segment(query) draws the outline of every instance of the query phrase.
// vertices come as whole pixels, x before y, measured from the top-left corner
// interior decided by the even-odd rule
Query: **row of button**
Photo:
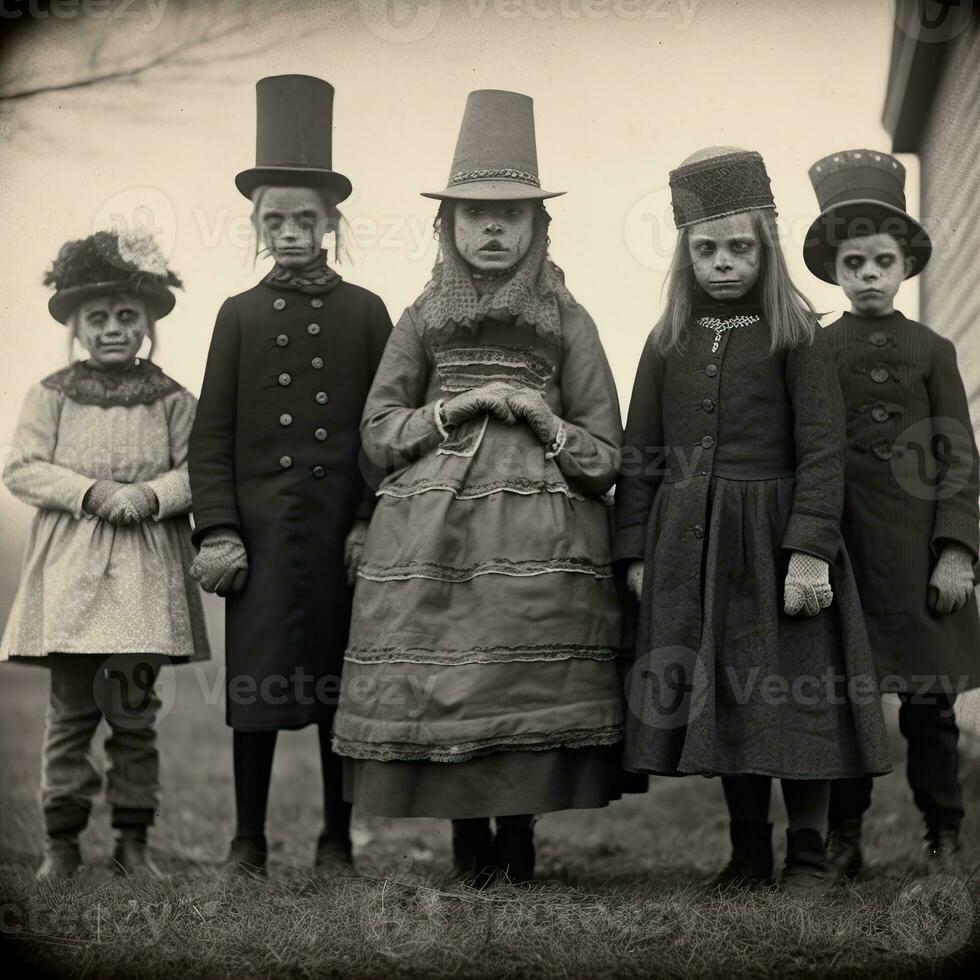
[[[292,457],[288,455],[283,455],[279,460],[280,467],[284,469],[288,469],[292,467],[293,463]],[[321,465],[314,465],[311,471],[313,476],[319,479],[324,477],[326,472],[325,468]]]
[[[286,300],[280,297],[275,299],[272,305],[276,311],[281,311],[285,309],[287,305]],[[310,305],[312,308],[319,309],[324,306],[324,302],[320,297],[315,297],[310,300]]]
[[[281,372],[278,377],[278,383],[282,386],[288,386],[292,381],[292,375],[287,372]],[[324,365],[323,359],[319,357],[315,357],[311,360],[311,364],[314,369],[321,369]]]
[[[281,349],[289,345],[289,336],[284,333],[279,333],[276,338],[276,343]],[[312,336],[316,336],[320,333],[321,329],[320,325],[317,323],[310,323],[307,327],[307,333]]]

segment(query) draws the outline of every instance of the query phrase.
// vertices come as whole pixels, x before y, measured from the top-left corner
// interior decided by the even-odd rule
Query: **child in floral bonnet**
[[[193,555],[188,514],[191,502],[186,463],[187,444],[197,404],[193,396],[148,359],[137,356],[147,339],[152,353],[155,323],[174,308],[172,287],[181,285],[153,240],[138,232],[101,231],[63,246],[43,282],[55,288],[48,305],[52,316],[69,328],[69,365],[32,386],[26,397],[2,479],[16,497],[37,509],[30,529],[19,587],[0,647],[0,659],[46,665],[52,679],[43,748],[41,799],[47,837],[39,879],[70,876],[81,862],[78,840],[103,779],[88,751],[102,716],[109,723],[107,794],[118,839],[113,857],[116,871],[158,874],[147,856],[147,831],[159,806],[159,782],[155,722],[160,701],[154,687],[162,664],[209,657],[200,596],[186,573]],[[76,339],[89,356],[73,362]]]

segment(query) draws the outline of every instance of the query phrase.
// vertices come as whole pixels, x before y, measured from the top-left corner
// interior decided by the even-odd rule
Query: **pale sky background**
[[[712,0],[467,0],[258,3],[135,2],[113,18],[82,0],[22,34],[0,66],[0,95],[61,82],[111,66],[132,66],[200,36],[238,30],[185,49],[179,64],[164,63],[131,79],[0,102],[0,210],[5,222],[0,270],[0,454],[5,455],[26,388],[66,362],[65,332],[48,314],[41,277],[63,242],[118,221],[153,227],[186,285],[173,313],[160,323],[157,362],[196,394],[199,388],[215,313],[224,297],[251,287],[267,269],[253,264],[247,201],[234,189],[233,176],[254,163],[255,80],[263,75],[295,72],[322,76],[335,86],[334,167],[351,177],[355,192],[343,207],[353,229],[354,259],[337,267],[343,276],[381,295],[394,320],[425,284],[436,253],[430,229],[436,204],[418,193],[444,187],[467,93],[476,88],[508,88],[533,96],[542,186],[569,193],[550,202],[552,251],[572,291],[596,320],[617,380],[624,413],[640,348],[661,307],[661,290],[674,239],[667,189],[667,171],[700,146],[728,143],[760,151],[766,159],[784,232],[784,250],[795,280],[822,311],[840,311],[843,294],[808,275],[799,253],[803,235],[816,210],[806,168],[821,155],[843,148],[891,149],[881,118],[893,24],[891,0],[742,0],[736,4]],[[0,486],[0,623],[10,606],[30,511]],[[904,286],[896,305],[912,317],[918,312],[915,280]],[[906,156],[910,211],[918,207],[916,159]]]

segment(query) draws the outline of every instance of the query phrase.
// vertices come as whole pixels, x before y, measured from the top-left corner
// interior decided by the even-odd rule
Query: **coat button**
[[[312,473],[315,478],[320,479],[325,476],[325,469],[322,465],[313,466]]]
[[[287,386],[290,384],[292,379],[290,373],[282,372],[278,377],[278,383],[282,386]]]
[[[869,335],[869,339],[872,344],[877,347],[884,347],[888,342],[888,337],[883,331],[875,331]]]
[[[327,436],[327,431],[323,428],[317,428],[314,433],[316,439],[320,441],[326,440]]]
[[[282,455],[279,460],[279,464],[283,469],[287,469],[291,467],[293,462],[291,457],[288,455]]]
[[[313,297],[310,302],[311,307],[315,309],[319,309],[323,307],[324,303],[322,299],[318,297]]]
[[[711,363],[706,366],[705,372],[708,377],[715,377],[718,372],[718,368],[716,364]]]
[[[700,524],[695,525],[693,530],[694,536],[698,539],[702,539],[704,534],[704,527]]]
[[[292,424],[294,418],[288,413],[284,413],[280,415],[279,420],[280,424],[284,426],[288,426]]]
[[[881,460],[886,461],[891,459],[893,454],[892,447],[885,444],[880,444],[874,448],[873,452],[876,457]]]
[[[702,448],[709,449],[713,447],[715,443],[714,438],[709,435],[702,438],[700,443]]]
[[[276,342],[279,347],[286,347],[289,342],[289,337],[285,334],[279,334],[276,339]]]
[[[278,311],[285,309],[286,305],[286,300],[280,297],[280,298],[275,299],[272,305],[275,310]]]
[[[875,383],[883,383],[889,379],[890,375],[889,370],[883,366],[877,366],[871,369],[870,376]]]
[[[315,394],[315,400],[317,403],[322,405],[327,403],[329,399],[327,393],[322,391],[320,391]]]
[[[311,364],[314,369],[320,369],[323,367],[324,363],[323,359],[318,356],[312,359]]]
[[[702,400],[701,405],[704,411],[709,413],[714,411],[715,405],[712,399],[706,398]]]
[[[310,323],[307,328],[307,332],[312,336],[315,336],[319,334],[321,329],[319,323]]]
[[[889,417],[888,411],[882,405],[877,405],[872,410],[871,415],[874,421],[880,423],[888,421]]]

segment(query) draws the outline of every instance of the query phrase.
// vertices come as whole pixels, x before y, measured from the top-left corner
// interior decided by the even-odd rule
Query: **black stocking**
[[[237,818],[236,837],[255,837],[264,835],[268,799],[273,759],[278,731],[243,731],[235,730],[233,734],[233,759]]]

